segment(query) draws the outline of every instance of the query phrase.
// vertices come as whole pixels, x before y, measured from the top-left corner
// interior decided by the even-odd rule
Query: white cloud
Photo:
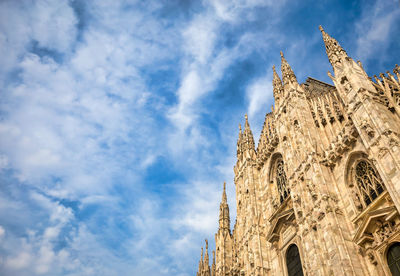
[[[188,53],[189,57],[195,58],[193,59],[200,64],[206,64],[209,60],[214,50],[215,43],[217,36],[219,25],[217,21],[209,14],[201,14],[194,18],[188,27],[183,31],[184,45],[184,50]]]
[[[217,16],[224,21],[228,21],[235,24],[239,24],[242,21],[246,20],[251,19],[252,15],[252,9],[256,8],[267,7],[275,9],[279,9],[286,1],[284,0],[280,1],[266,0],[235,0],[231,1],[217,0],[211,0],[207,1],[214,9]]]
[[[259,112],[262,111],[263,113],[268,112],[269,108],[266,103],[270,103],[273,101],[272,82],[272,70],[269,70],[266,76],[255,80],[247,88],[246,95],[249,100],[248,113],[249,117],[252,117]]]
[[[6,262],[6,266],[11,268],[14,269],[20,269],[28,267],[28,265],[30,265],[32,257],[31,255],[26,252],[22,251],[16,256],[7,258]]]
[[[357,37],[356,51],[357,57],[361,60],[365,61],[380,54],[385,51],[390,34],[399,21],[400,15],[400,10],[396,1],[377,1],[372,5],[364,5],[361,18],[356,24],[355,27],[358,38]]]
[[[4,236],[6,232],[3,226],[0,225],[0,242],[1,240]]]

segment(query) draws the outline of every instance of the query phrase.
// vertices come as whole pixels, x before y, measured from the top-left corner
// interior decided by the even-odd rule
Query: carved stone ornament
[[[374,208],[370,210],[362,216],[359,220],[361,220],[358,227],[355,235],[353,241],[361,247],[361,252],[365,252],[365,253],[372,264],[377,265],[377,260],[375,254],[376,250],[396,233],[398,232],[399,228],[395,221],[396,221],[399,215],[396,208],[393,205],[388,207],[382,207],[378,209]]]
[[[375,134],[375,132],[369,123],[365,120],[361,123],[361,129],[363,129],[367,135],[371,138],[373,138]]]
[[[390,151],[385,147],[383,147],[379,149],[378,156],[379,159],[381,159]]]

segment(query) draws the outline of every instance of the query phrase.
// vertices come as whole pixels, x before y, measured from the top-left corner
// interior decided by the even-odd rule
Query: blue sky
[[[233,174],[238,126],[247,112],[257,142],[265,114],[270,111],[272,103],[272,64],[280,65],[279,50],[283,51],[301,83],[309,76],[331,83],[326,73],[331,68],[325,53],[318,24],[338,40],[352,58],[361,60],[370,76],[391,69],[400,61],[400,9],[398,0],[365,1],[274,1],[270,0],[160,1],[0,1],[0,275],[194,275],[205,237],[213,248],[223,181],[227,181],[228,198],[232,217],[235,213]]]

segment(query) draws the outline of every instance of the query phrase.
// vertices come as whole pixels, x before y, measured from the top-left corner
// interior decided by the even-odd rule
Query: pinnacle
[[[245,114],[245,131],[246,129],[250,129],[250,128],[248,120],[248,116],[249,115]]]
[[[274,64],[272,68],[273,70],[273,84],[277,81],[281,82],[280,78],[276,71],[275,65]]]
[[[281,66],[282,76],[282,80],[284,84],[288,84],[289,82],[296,83],[297,83],[297,80],[295,75],[292,69],[286,60],[284,56],[282,51],[280,51],[281,59]]]
[[[341,47],[337,40],[332,37],[327,33],[325,31],[322,27],[323,26],[319,26],[319,28],[322,33],[323,40],[324,42],[327,55],[332,66],[333,66],[341,62],[347,55],[346,51]]]
[[[226,182],[224,182],[223,187],[222,202],[222,203],[226,203],[227,202],[226,187]]]
[[[274,64],[272,68],[273,70],[273,82],[272,80],[273,88],[273,94],[276,102],[276,104],[278,100],[282,91],[282,82],[279,76],[276,71],[275,66]]]

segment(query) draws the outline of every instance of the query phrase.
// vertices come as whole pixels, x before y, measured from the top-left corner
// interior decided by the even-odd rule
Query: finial
[[[248,131],[250,128],[248,120],[248,116],[249,115],[245,114],[245,133],[247,128]]]
[[[322,32],[324,32],[324,30],[322,26],[320,24],[319,26],[319,30]]]
[[[280,53],[281,58],[284,58],[283,52],[281,50]]]
[[[209,240],[205,239],[206,245],[206,250],[208,253],[208,241]]]

